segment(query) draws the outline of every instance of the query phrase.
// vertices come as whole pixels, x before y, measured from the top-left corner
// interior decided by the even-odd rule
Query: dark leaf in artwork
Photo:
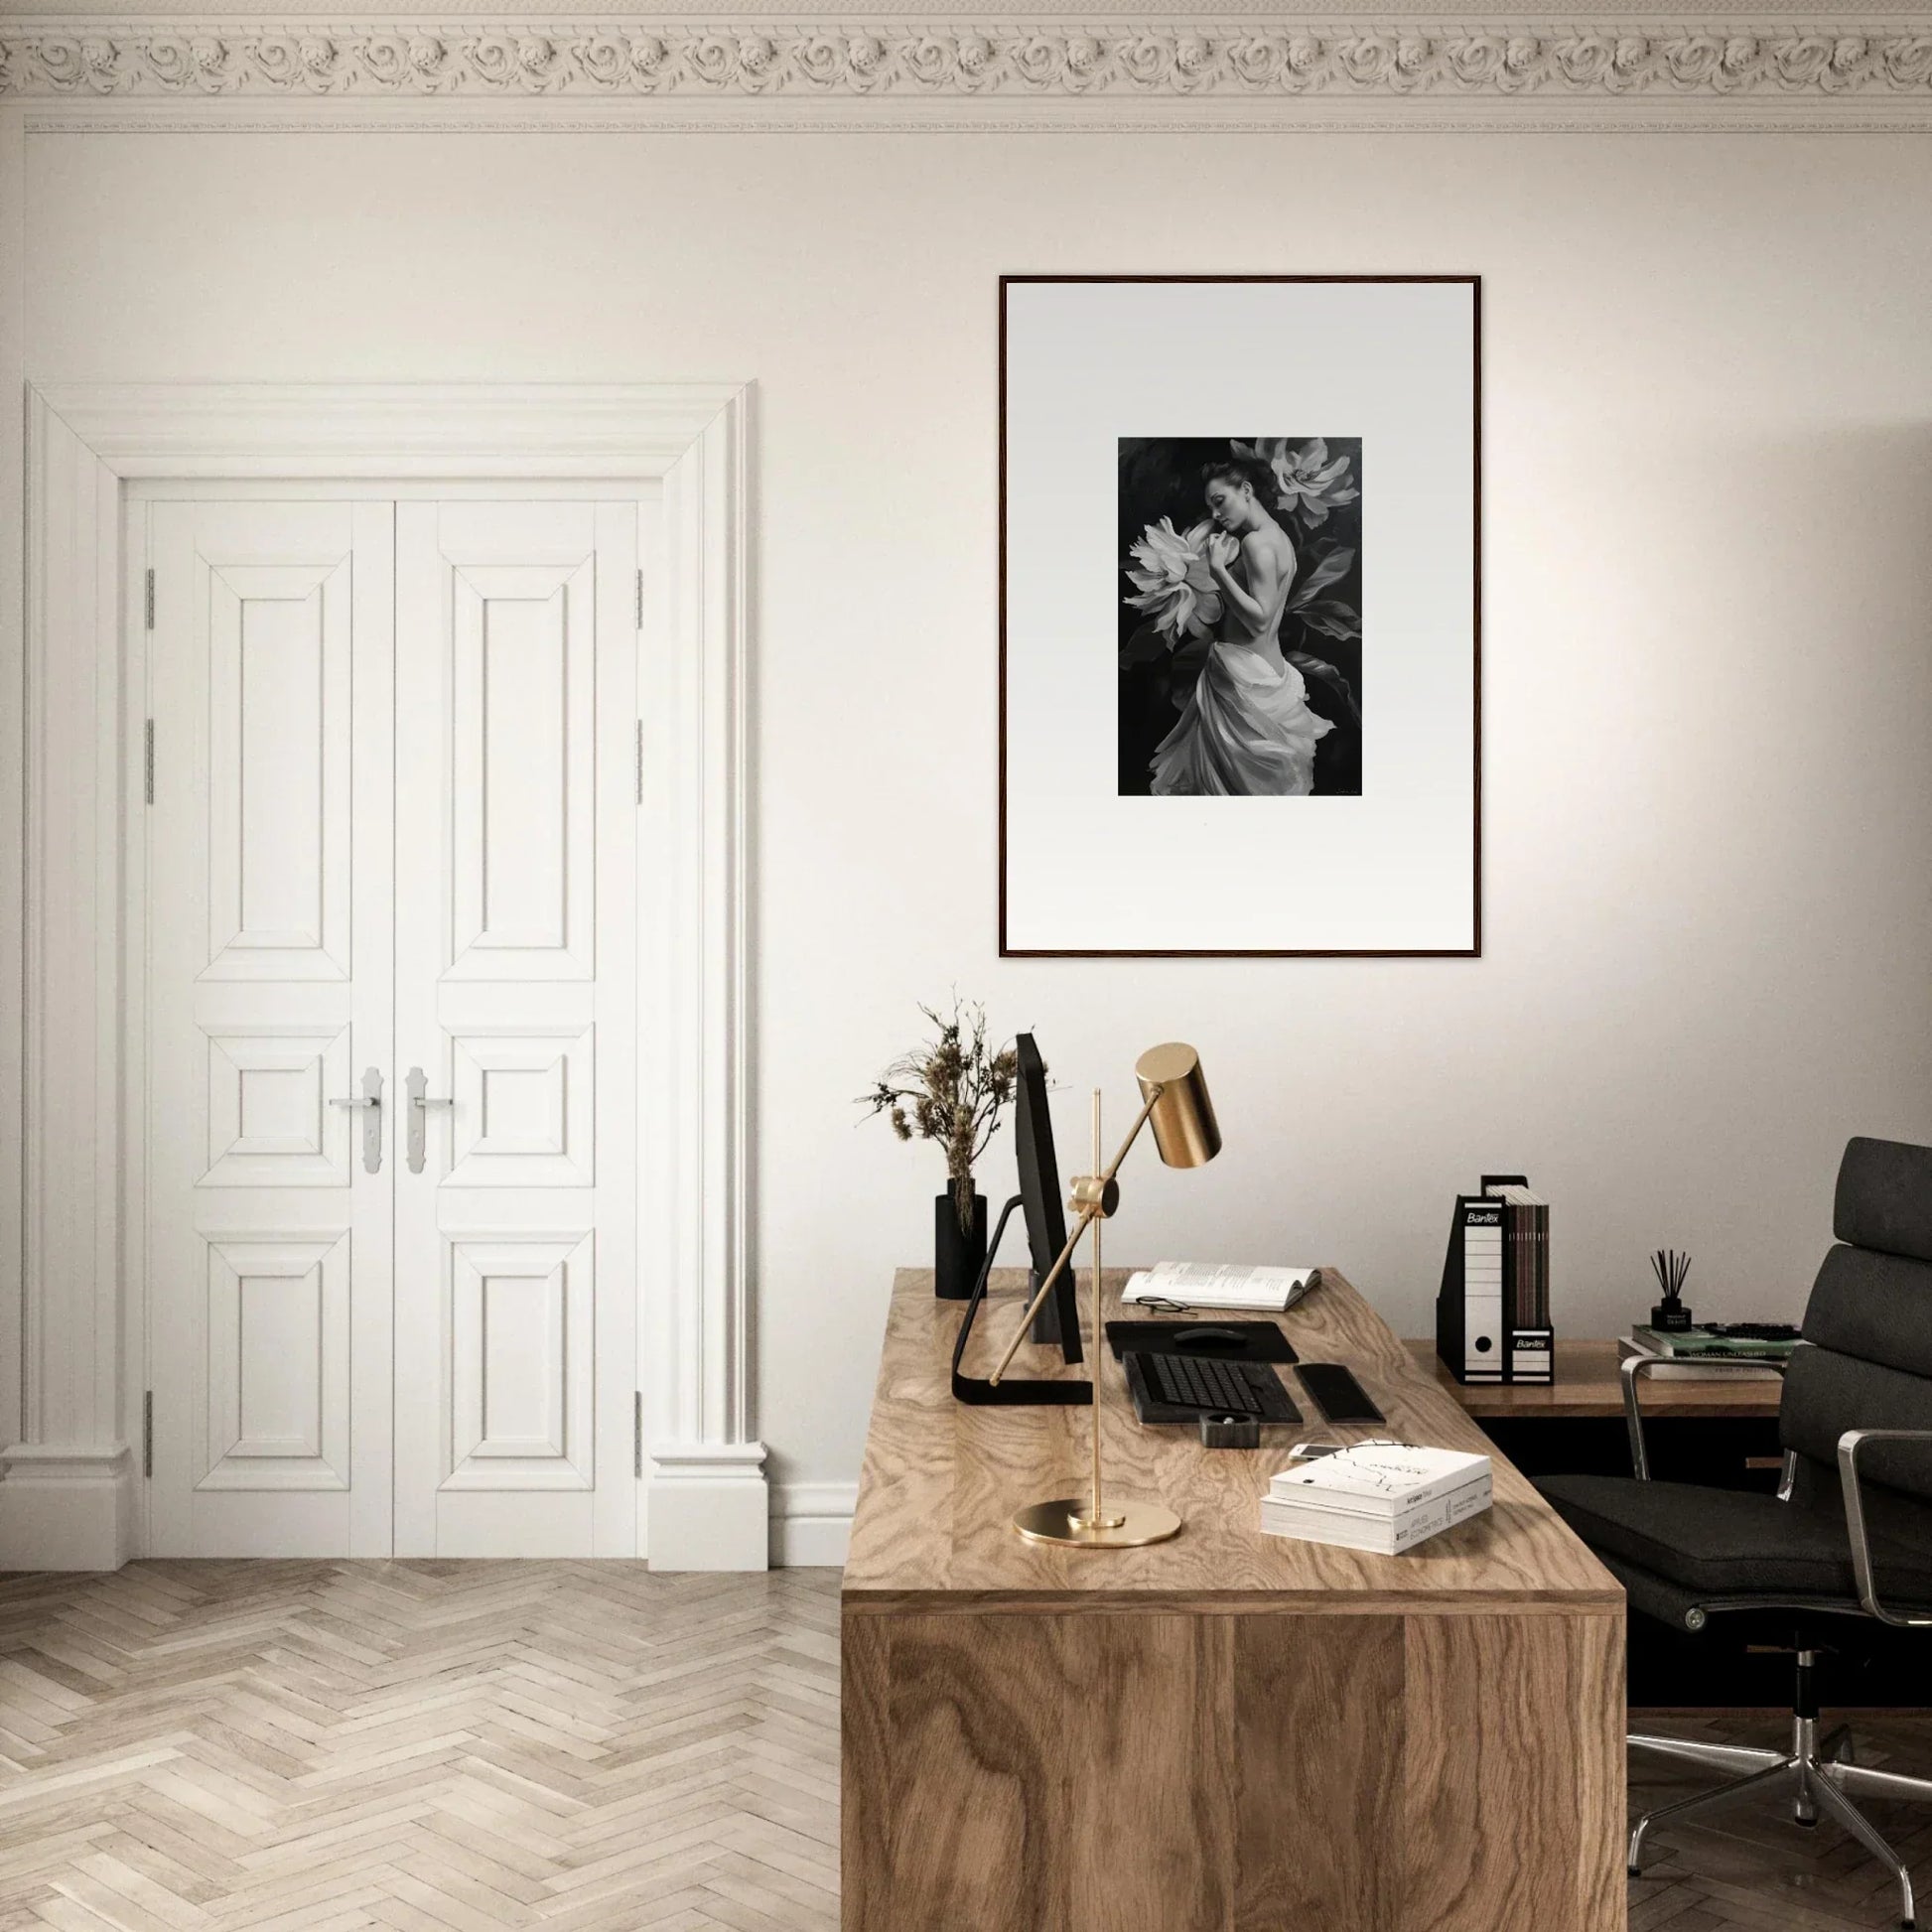
[[[1170,644],[1165,632],[1156,624],[1145,624],[1136,630],[1121,649],[1120,664],[1124,668],[1165,659],[1170,653]]]
[[[1309,604],[1320,591],[1344,577],[1353,563],[1355,552],[1350,546],[1336,546],[1325,551],[1304,579],[1297,586],[1287,608],[1292,612],[1299,611]]]
[[[1349,681],[1332,665],[1307,652],[1285,652],[1286,660],[1303,674],[1304,678],[1316,684],[1326,694],[1325,699],[1317,698],[1315,709],[1319,712],[1324,701],[1331,709],[1338,705],[1349,721],[1359,730],[1360,714]]]
[[[1170,691],[1172,700],[1176,709],[1183,707],[1197,682],[1208,652],[1208,644],[1204,638],[1190,638],[1172,654]]]
[[[1324,599],[1292,613],[1308,628],[1342,641],[1356,641],[1361,635],[1360,618],[1352,608],[1336,600]]]

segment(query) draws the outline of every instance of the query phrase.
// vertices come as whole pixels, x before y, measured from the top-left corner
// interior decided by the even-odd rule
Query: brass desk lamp
[[[1117,1210],[1119,1195],[1116,1174],[1144,1126],[1152,1125],[1160,1157],[1170,1167],[1195,1168],[1215,1158],[1222,1141],[1195,1048],[1178,1042],[1150,1047],[1137,1061],[1136,1074],[1145,1104],[1113,1160],[1103,1171],[1073,1179],[1068,1206],[1076,1218],[1065,1244],[1045,1276],[990,1381],[997,1386],[1030,1329],[1035,1316],[1088,1229],[1092,1230],[1090,1266],[1093,1333],[1092,1462],[1090,1495],[1032,1503],[1013,1518],[1013,1527],[1028,1540],[1085,1548],[1133,1548],[1165,1541],[1178,1533],[1181,1519],[1161,1504],[1136,1501],[1106,1502],[1102,1486],[1100,1379],[1106,1355],[1101,1309],[1101,1222]],[[1102,1157],[1101,1094],[1097,1089],[1092,1098],[1093,1161],[1097,1170]]]

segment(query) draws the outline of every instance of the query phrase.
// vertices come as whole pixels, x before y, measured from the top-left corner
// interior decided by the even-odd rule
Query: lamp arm
[[[1062,1249],[1042,1281],[1000,1361],[987,1380],[996,1387],[1010,1365],[1046,1297],[1066,1267],[1085,1230],[1102,1215],[1103,1208],[1097,1203],[1082,1207]],[[1146,1097],[1144,1105],[1105,1173],[1097,1178],[1097,1187],[1102,1192],[1113,1183],[1124,1161],[1150,1117],[1164,1089],[1157,1085]],[[1093,1338],[1096,1351],[1101,1346],[1101,1336]]]
[[[1113,1182],[1121,1167],[1166,1089],[1163,1085],[1157,1085],[1145,1097],[1145,1103],[1104,1173],[1099,1178],[1103,1185]]]

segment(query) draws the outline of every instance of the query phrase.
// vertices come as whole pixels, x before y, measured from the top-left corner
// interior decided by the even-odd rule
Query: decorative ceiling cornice
[[[1767,25],[1594,24],[1573,19],[1532,24],[1175,19],[1103,23],[870,21],[841,25],[634,20],[364,23],[113,20],[62,17],[0,22],[0,95],[74,102],[383,101],[771,104],[805,112],[812,103],[931,103],[961,111],[1008,105],[1209,104],[1243,124],[1292,123],[1297,107],[1509,107],[1514,103],[1587,113],[1642,105],[1662,125],[1677,107],[1728,115],[1867,125],[1932,125],[1932,17],[1891,17],[1861,28],[1843,18]]]

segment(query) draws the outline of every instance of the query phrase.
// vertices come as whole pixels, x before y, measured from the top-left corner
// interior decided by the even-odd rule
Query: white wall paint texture
[[[1201,1046],[1228,1142],[1204,1173],[1133,1172],[1109,1255],[1335,1262],[1404,1332],[1426,1332],[1451,1194],[1485,1167],[1523,1168],[1555,1199],[1556,1315],[1564,1333],[1610,1334],[1649,1301],[1645,1251],[1667,1241],[1697,1255],[1690,1299],[1706,1312],[1794,1314],[1827,1240],[1834,1162],[1853,1131],[1932,1140],[1932,145],[1913,135],[88,135],[30,137],[27,368],[36,380],[758,380],[756,1217],[762,1430],[781,1482],[838,1483],[857,1471],[891,1268],[927,1253],[937,1157],[900,1148],[849,1103],[949,987],[987,1000],[999,1028],[1035,1027],[1056,1071],[1068,1171],[1096,1079],[1121,1119],[1140,1047],[1175,1035]],[[1478,961],[1002,962],[995,957],[995,280],[1000,272],[1477,271],[1485,277],[1485,956]],[[986,1173],[996,1196],[1011,1182],[1004,1135]]]

